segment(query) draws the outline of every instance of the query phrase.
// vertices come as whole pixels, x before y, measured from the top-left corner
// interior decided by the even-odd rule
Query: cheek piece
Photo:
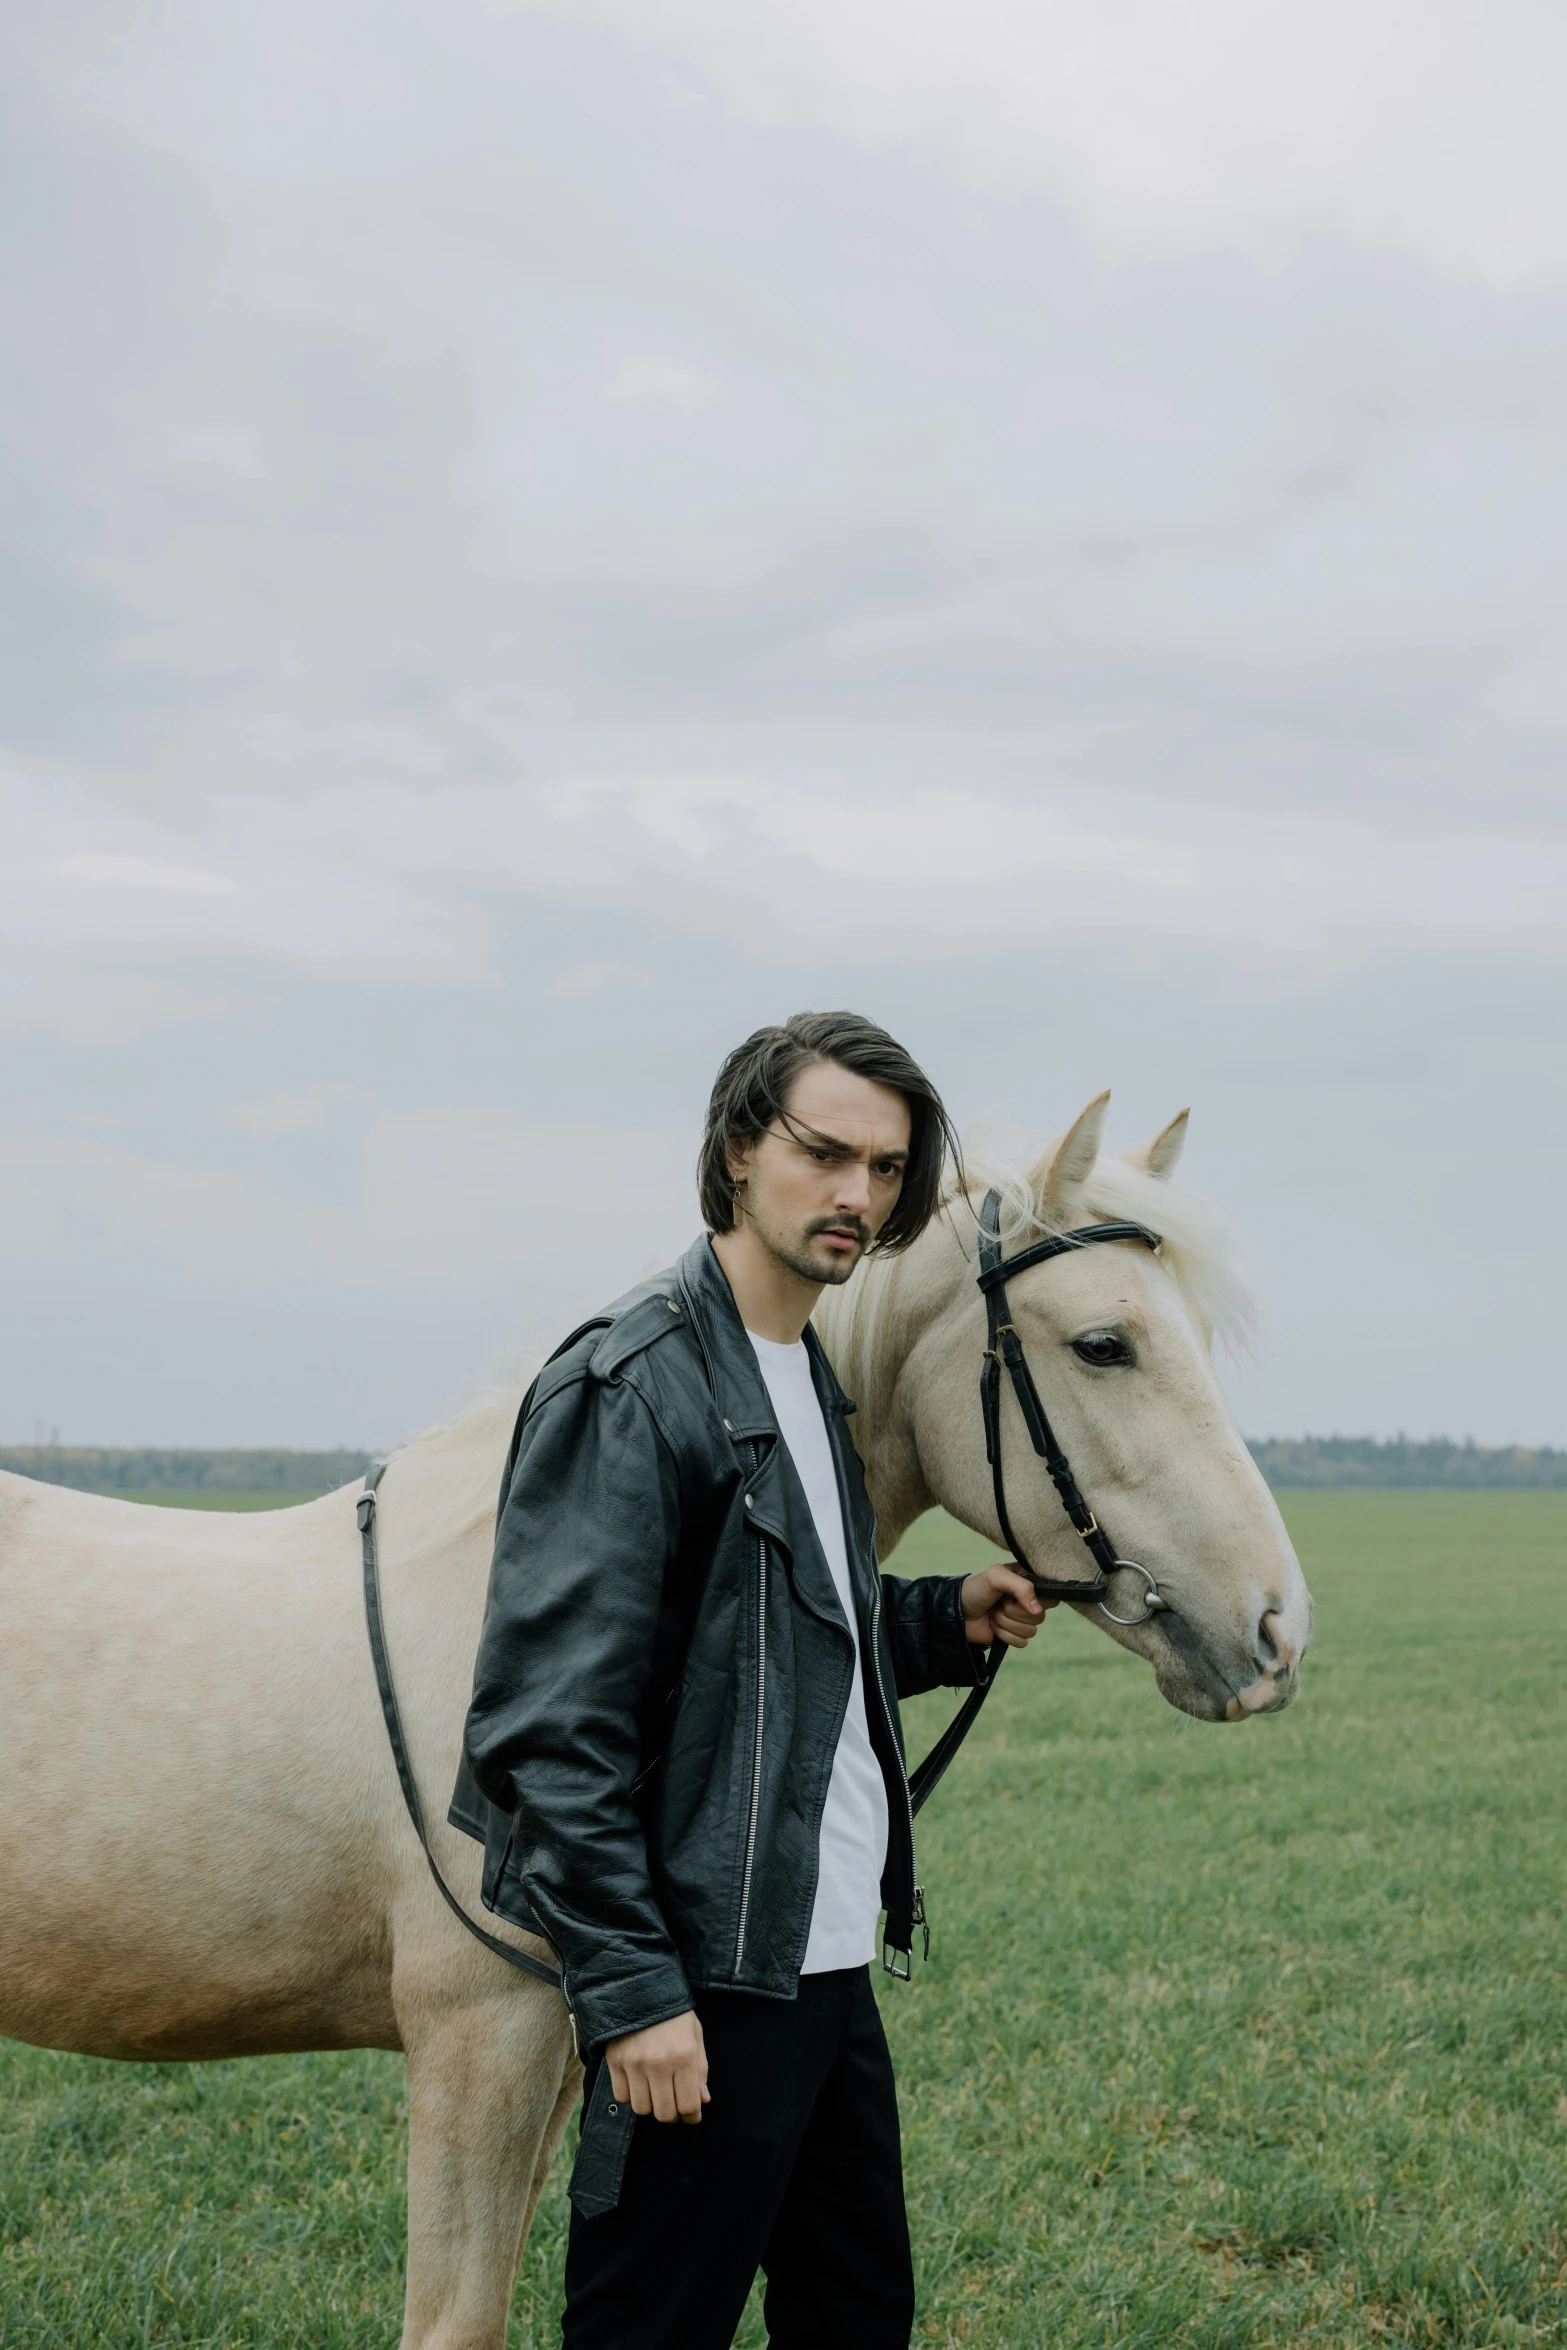
[[[1006,1286],[1008,1278],[1085,1246],[1132,1239],[1157,1252],[1161,1237],[1133,1222],[1105,1222],[1047,1238],[1004,1260],[1000,1235],[1000,1192],[990,1190],[980,1214],[978,1284],[987,1305],[987,1341],[980,1378],[981,1412],[998,1522],[1005,1542],[1040,1598],[1096,1605],[1108,1621],[1126,1628],[1140,1624],[1172,1605],[1159,1591],[1154,1575],[1140,1562],[1119,1556],[1083,1496],[1045,1411],[1011,1315]],[[1097,1570],[1092,1580],[1061,1580],[1038,1575],[1029,1563],[1012,1527],[1005,1499],[1001,1429],[1001,1380],[1003,1368],[1010,1380],[1035,1452],[1043,1460],[1069,1520],[1087,1548]],[[987,1676],[911,1776],[910,1785],[915,1810],[928,1798],[968,1733],[1007,1653],[999,1641],[987,1653]],[[1142,1578],[1137,1614],[1119,1615],[1106,1603],[1116,1577],[1124,1574]]]

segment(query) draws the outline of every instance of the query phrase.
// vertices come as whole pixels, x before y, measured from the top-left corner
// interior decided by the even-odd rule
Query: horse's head
[[[1098,1098],[1029,1174],[1003,1187],[1003,1252],[1010,1257],[1044,1235],[1111,1220],[1134,1221],[1166,1237],[1157,1255],[1135,1239],[1068,1251],[1007,1281],[1009,1309],[1045,1410],[1081,1491],[1118,1553],[1148,1568],[1168,1609],[1122,1627],[1091,1604],[1079,1611],[1152,1665],[1166,1700],[1201,1719],[1237,1721],[1290,1703],[1312,1627],[1310,1596],[1277,1508],[1240,1435],[1215,1373],[1210,1349],[1216,1324],[1243,1318],[1246,1303],[1201,1212],[1164,1187],[1184,1139],[1185,1112],[1149,1144],[1118,1161],[1098,1156],[1107,1095]],[[986,1308],[976,1283],[979,1191],[956,1199],[904,1257],[869,1264],[851,1287],[823,1300],[822,1335],[861,1411],[855,1427],[885,1546],[932,1503],[1001,1544],[978,1383],[987,1340]],[[1000,1421],[1007,1510],[1020,1548],[1040,1577],[1081,1581],[1095,1572],[1031,1441],[1009,1379],[1001,1380]],[[1122,1572],[1108,1600],[1118,1614],[1138,1615],[1143,1581]]]

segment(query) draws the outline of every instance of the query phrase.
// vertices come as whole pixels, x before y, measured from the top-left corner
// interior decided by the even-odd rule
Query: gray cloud
[[[1242,1228],[1274,1308],[1272,1354],[1240,1387],[1248,1422],[1565,1438],[1546,1297],[1560,1297],[1561,1088],[1567,729],[1567,326],[1556,277],[1499,214],[1467,240],[1449,205],[1395,220],[1357,161],[1339,191],[1298,142],[1252,236],[1253,147],[1202,182],[1186,120],[1139,86],[1163,199],[1101,105],[1072,149],[1016,11],[1020,93],[996,169],[936,59],[911,55],[901,97],[869,73],[874,9],[791,16],[668,8],[649,24],[409,5],[364,20],[348,9],[62,11],[12,30],[8,346],[0,605],[15,611],[1,747],[1,1273],[10,1297],[0,1425],[107,1439],[381,1438],[407,1428],[686,1234],[694,1127],[715,1059],[747,1024],[807,1001],[853,998],[905,1028],[965,1114],[1035,1140],[1112,1081],[1128,1139],[1193,1099],[1195,1168]],[[1379,81],[1346,25],[1314,107]],[[1229,98],[1263,127],[1284,102],[1255,51]],[[1442,20],[1421,55],[1445,90],[1458,36]],[[1416,185],[1429,139],[1424,117],[1404,129]]]

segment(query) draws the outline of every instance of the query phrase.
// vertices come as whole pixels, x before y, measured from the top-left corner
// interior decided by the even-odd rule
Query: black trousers
[[[913,2322],[913,2279],[902,2184],[899,2127],[891,2063],[867,1967],[802,1977],[793,2003],[712,1991],[695,1995],[708,2053],[710,2101],[698,2126],[640,2118],[631,2131],[617,2206],[590,2218],[573,2207],[567,2253],[563,2350],[729,2350],[758,2267],[767,2275],[765,2314],[772,2350],[907,2350]],[[595,2055],[585,2084],[584,2115],[589,2112],[602,2059]]]

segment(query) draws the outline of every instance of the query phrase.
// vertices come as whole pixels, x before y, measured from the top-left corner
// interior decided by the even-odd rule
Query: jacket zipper
[[[915,1864],[914,1826],[912,1804],[905,1775],[901,1771],[893,1774],[899,1781],[907,1830],[908,1875],[913,1888],[912,1910],[914,1923],[924,1928],[926,1956],[929,1949],[929,1930],[925,1920],[922,1888],[914,1882]],[[873,1595],[870,1643],[877,1687],[883,1710],[884,1728],[893,1741],[893,1752],[898,1751],[894,1727],[896,1720],[888,1700],[880,1662],[879,1637],[882,1607],[879,1575]]]
[[[766,1659],[766,1545],[759,1534],[756,1538],[757,1553],[758,1627],[756,1693],[753,1762],[740,1912],[735,1951],[735,1973],[739,1974],[742,1966],[758,1824],[762,1768],[762,1750]]]
[[[884,1736],[895,1759],[900,1751],[898,1717],[888,1697],[881,1666],[879,1638],[883,1611],[880,1575],[873,1562],[869,1635],[876,1685],[882,1708]],[[913,1924],[923,1930],[925,1956],[929,1953],[929,1929],[926,1919],[922,1887],[915,1881],[916,1861],[913,1808],[904,1770],[896,1765],[889,1774],[884,1765],[884,1776],[896,1779],[900,1794],[906,1835],[907,1880],[912,1889],[910,1911]],[[852,1585],[852,1517],[839,1443],[831,1444],[847,1543],[851,1545],[851,1589]],[[889,1839],[892,1824],[889,1806]],[[842,1435],[841,1419],[836,1433]]]
[[[898,1717],[888,1697],[880,1663],[879,1634],[883,1610],[880,1575],[873,1560],[871,1587],[870,1646],[878,1694],[882,1705],[884,1734],[894,1757],[899,1751]],[[907,1830],[908,1876],[913,1885],[915,1866],[914,1817],[905,1774],[900,1768],[888,1774],[884,1768],[884,1778],[891,1775],[899,1785]],[[832,1443],[835,1475],[844,1523],[846,1544],[853,1546],[852,1515],[838,1443]],[[914,1884],[914,1907],[920,1912],[916,1922],[924,1924],[922,1889]],[[853,1583],[852,1551],[851,1547],[851,1591]],[[841,1418],[837,1433],[843,1434]]]

